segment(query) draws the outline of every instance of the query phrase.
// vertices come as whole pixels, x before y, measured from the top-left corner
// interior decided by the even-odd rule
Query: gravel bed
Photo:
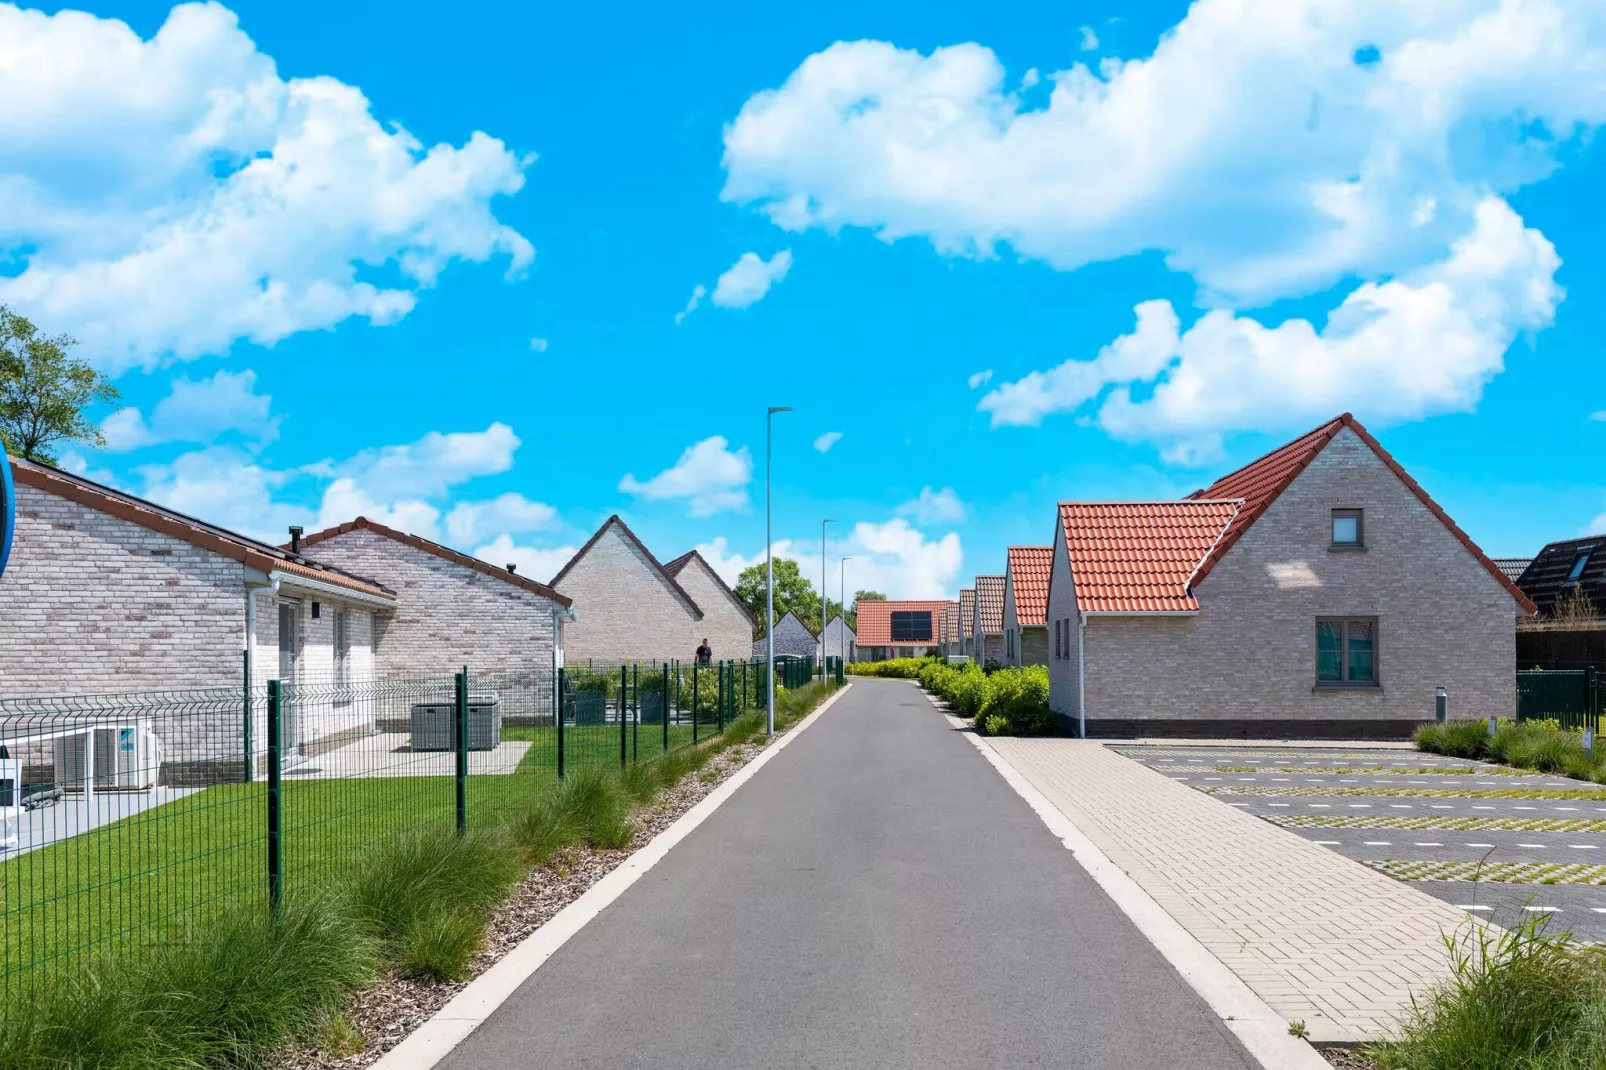
[[[473,980],[711,792],[765,748],[766,743],[761,741],[728,748],[664,793],[650,806],[635,812],[636,831],[629,849],[605,851],[575,847],[532,869],[489,923],[486,945],[469,968]],[[281,1070],[322,1070],[326,1068],[358,1068],[372,1065],[445,1005],[470,982],[439,982],[392,976],[355,995],[343,1012],[344,1023],[353,1031],[360,1050],[342,1053],[329,1044],[290,1051],[276,1066]]]
[[[1354,1049],[1338,1047],[1326,1047],[1317,1050],[1329,1064],[1342,1070],[1377,1070],[1377,1064]]]

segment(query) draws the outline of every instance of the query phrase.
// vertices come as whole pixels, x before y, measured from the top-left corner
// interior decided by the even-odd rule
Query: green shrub
[[[995,714],[991,714],[977,719],[977,729],[983,735],[993,736],[1010,734],[1010,723],[1005,717]]]
[[[1525,921],[1496,937],[1483,927],[1469,926],[1456,936],[1446,938],[1452,965],[1452,978],[1414,1006],[1400,1042],[1381,1046],[1369,1053],[1386,1070],[1584,1070],[1606,1064],[1606,950],[1570,944],[1566,933],[1549,934],[1541,917]]]
[[[923,667],[933,663],[931,658],[900,658],[877,662],[858,662],[850,663],[844,668],[848,674],[869,677],[908,679],[916,679]]]
[[[1007,722],[1009,734],[1024,735],[1047,733],[1055,728],[1055,718],[1049,707],[1049,678],[1046,666],[1006,667],[988,678],[992,689],[991,701],[984,712],[987,717],[1001,717]]]
[[[946,697],[961,717],[973,718],[982,711],[989,701],[991,690],[990,679],[980,668],[972,663],[966,665],[953,676]]]
[[[1430,723],[1419,726],[1414,736],[1419,749],[1452,757],[1477,760],[1489,756],[1489,738],[1485,721],[1450,721],[1443,724]]]
[[[405,974],[443,980],[461,980],[473,955],[482,942],[488,919],[523,871],[517,853],[498,831],[472,829],[462,835],[447,827],[400,834],[367,854],[351,876],[351,909]]]

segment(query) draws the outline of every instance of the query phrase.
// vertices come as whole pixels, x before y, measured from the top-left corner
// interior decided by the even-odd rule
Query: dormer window
[[[1363,511],[1359,509],[1333,509],[1331,516],[1331,550],[1352,550],[1364,548],[1363,535]]]
[[[1566,583],[1575,583],[1579,581],[1590,560],[1590,553],[1586,552],[1579,554],[1574,561],[1566,579]]]

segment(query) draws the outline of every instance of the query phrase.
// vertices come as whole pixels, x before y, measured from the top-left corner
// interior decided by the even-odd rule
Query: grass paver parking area
[[[1606,857],[1606,839],[1606,788],[1560,776],[1398,749],[1264,747],[1235,743],[1155,748],[1129,744],[1115,749],[1177,782],[1420,889],[1476,917],[1510,926],[1535,913],[1548,914],[1553,928],[1569,930],[1579,941],[1606,942]]]

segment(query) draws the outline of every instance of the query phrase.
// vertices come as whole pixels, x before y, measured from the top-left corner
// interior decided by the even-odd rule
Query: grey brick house
[[[1534,605],[1352,416],[1346,413],[1179,502],[1061,502],[1056,511],[1049,596],[1051,706],[1071,728],[1095,735],[1403,736],[1434,715],[1435,687],[1447,687],[1453,716],[1475,718],[1513,713],[1516,619]]]
[[[972,635],[974,661],[985,666],[990,663],[1002,666],[1005,662],[1005,649],[1003,619],[1006,575],[979,575],[975,577]]]
[[[705,615],[698,603],[617,515],[611,516],[548,584],[572,600],[576,619],[564,629],[565,661],[570,665],[692,660]],[[751,643],[750,637],[738,650],[745,651]]]
[[[737,660],[747,657],[757,625],[743,602],[695,549],[664,565],[665,569],[695,601],[704,614],[702,620],[687,637],[685,652],[676,656],[688,661],[703,639],[708,639],[715,660]]]
[[[1014,546],[1007,549],[1003,619],[1006,663],[1017,667],[1028,665],[1047,665],[1049,661],[1049,643],[1046,622],[1047,604],[1053,547],[1028,547]]]
[[[950,604],[943,601],[865,601],[857,602],[857,636],[860,660],[879,661],[905,657],[918,657],[939,649],[941,618]]]
[[[957,636],[959,643],[958,654],[975,658],[974,632],[976,604],[974,587],[960,590],[959,604],[960,608],[957,626]]]
[[[270,679],[345,682],[372,677],[374,620],[394,608],[395,594],[385,586],[45,465],[11,459],[17,499],[17,526],[9,568],[0,584],[0,700],[9,700],[2,713],[28,710],[25,697],[217,689],[216,701],[120,700],[133,727],[156,738],[164,780],[189,783],[241,777],[246,743],[243,719],[243,650],[251,653],[253,683],[260,687]],[[353,703],[295,727],[293,740],[301,745],[370,730],[372,713]],[[261,755],[265,710],[254,708],[250,750]],[[63,703],[58,708],[75,709],[92,705]]]
[[[840,658],[847,662],[858,661],[857,637],[854,629],[848,626],[843,616],[839,613],[830,622],[825,632],[824,644],[824,657]]]
[[[818,653],[818,639],[814,632],[792,612],[788,611],[775,623],[774,640],[774,652],[776,656],[815,657]],[[768,639],[759,639],[751,644],[752,657],[767,657]]]

